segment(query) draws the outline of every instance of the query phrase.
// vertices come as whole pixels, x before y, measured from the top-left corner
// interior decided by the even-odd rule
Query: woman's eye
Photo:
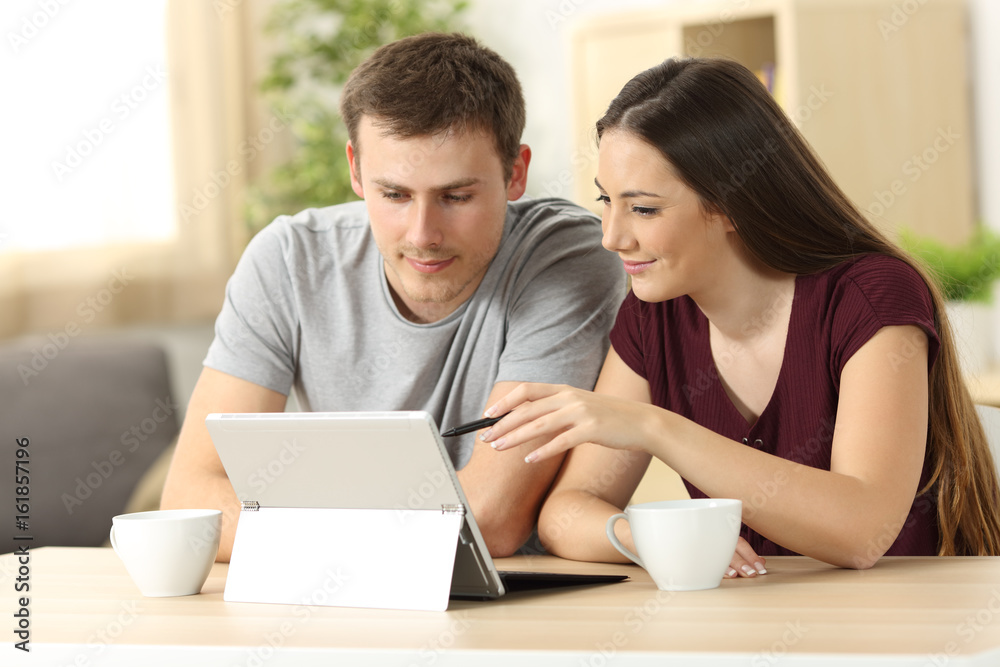
[[[610,205],[610,200],[609,196],[602,194],[597,197],[596,201],[602,202],[606,205]]]
[[[655,215],[659,209],[650,207],[632,206],[632,212],[642,216],[648,216]]]

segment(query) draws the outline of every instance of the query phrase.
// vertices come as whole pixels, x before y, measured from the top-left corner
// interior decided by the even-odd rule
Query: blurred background
[[[936,262],[944,280],[974,288],[955,297],[970,306],[966,350],[969,376],[990,376],[997,358],[996,316],[991,302],[1000,250],[990,231],[1000,224],[1000,42],[1000,4],[992,0],[304,0],[7,0],[0,9],[0,75],[8,92],[1,109],[3,210],[0,223],[0,451],[16,450],[15,439],[28,437],[42,475],[63,468],[38,497],[60,516],[37,534],[68,544],[66,522],[120,512],[144,473],[172,443],[210,341],[227,280],[249,238],[277,215],[354,198],[347,180],[343,132],[336,113],[338,90],[351,69],[381,43],[424,30],[459,30],[473,35],[508,59],[520,75],[529,111],[524,140],[533,149],[528,196],[562,196],[592,207],[594,163],[593,124],[624,81],[642,69],[674,55],[727,55],[757,71],[851,197],[875,222]]]

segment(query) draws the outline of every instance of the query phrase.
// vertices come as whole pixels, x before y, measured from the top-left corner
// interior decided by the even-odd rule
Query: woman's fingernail
[[[759,562],[755,562],[754,565],[758,574],[766,574],[767,570],[765,569],[764,565]]]
[[[757,574],[757,573],[753,568],[748,565],[744,564],[741,568],[744,573],[748,576],[753,576]]]
[[[737,571],[733,568],[730,568],[727,573],[728,578],[729,577],[734,577],[737,575]]]
[[[525,462],[528,463],[533,463],[537,458],[537,453],[533,451],[533,452],[529,453],[525,458]]]
[[[502,448],[505,443],[505,438],[500,438],[500,439],[494,442],[490,443],[491,445],[494,449],[498,449]]]
[[[492,433],[492,429],[488,429],[480,435],[480,439],[485,442],[488,441],[489,438]]]
[[[496,411],[496,406],[492,406],[485,411],[484,416],[487,418],[491,418],[495,415]]]

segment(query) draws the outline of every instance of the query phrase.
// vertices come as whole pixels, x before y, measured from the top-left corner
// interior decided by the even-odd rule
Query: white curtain
[[[0,254],[0,338],[40,332],[60,339],[108,326],[135,323],[168,323],[211,320],[222,303],[224,285],[248,239],[242,208],[247,185],[264,176],[288,153],[292,138],[287,119],[267,108],[256,91],[268,55],[260,27],[270,3],[228,0],[167,0],[165,27],[167,34],[167,82],[169,98],[176,232],[166,240],[82,246],[56,251],[9,252]],[[61,7],[62,16],[51,20],[74,21],[73,12],[99,11],[85,4]],[[45,202],[39,202],[37,221],[6,221],[10,224],[45,224]],[[40,37],[30,48],[46,48]],[[73,114],[72,99],[67,99],[66,113]],[[90,121],[80,117],[81,127]]]

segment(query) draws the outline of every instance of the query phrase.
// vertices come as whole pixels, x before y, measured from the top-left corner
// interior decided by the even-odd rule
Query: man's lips
[[[433,274],[444,270],[455,261],[455,257],[441,260],[420,260],[409,257],[404,257],[411,267],[417,271],[422,273]]]
[[[631,275],[635,275],[640,273],[653,264],[653,261],[646,261],[642,262],[623,260],[625,272]]]

